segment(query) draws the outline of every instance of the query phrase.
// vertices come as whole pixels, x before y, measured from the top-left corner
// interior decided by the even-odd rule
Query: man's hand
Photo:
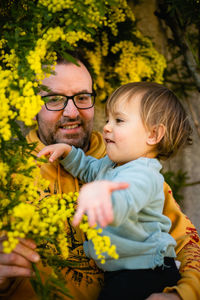
[[[73,148],[70,145],[62,143],[57,143],[59,144],[54,144],[44,147],[37,155],[37,157],[40,157],[44,155],[46,156],[50,155],[49,160],[51,162],[55,161],[58,158],[64,155],[66,156],[71,150]]]
[[[79,194],[78,203],[78,208],[74,217],[73,222],[73,226],[77,226],[80,222],[84,213],[86,213],[88,217],[88,221],[90,226],[94,226],[97,222],[100,226],[104,227],[113,221],[113,213],[111,197],[112,192],[116,190],[128,188],[126,187],[130,186],[126,183],[120,183],[108,181],[96,181],[84,185],[81,189]]]
[[[153,294],[149,297],[145,299],[147,300],[181,300],[180,296],[178,294],[174,293],[159,293],[157,294]]]
[[[2,243],[5,239],[6,238],[2,237],[0,239],[0,292],[8,288],[13,278],[22,277],[29,277],[33,276],[32,266],[31,263],[34,262],[38,262],[40,258],[38,254],[34,251],[36,247],[36,246],[33,241],[30,240],[20,239],[20,242],[16,247],[12,253],[8,254],[3,253],[3,248]]]

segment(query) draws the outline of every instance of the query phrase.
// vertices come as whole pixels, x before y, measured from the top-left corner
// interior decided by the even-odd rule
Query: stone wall
[[[154,14],[156,7],[156,0],[148,0],[136,6],[132,6],[137,20],[139,20],[138,25],[143,34],[151,38],[155,44],[155,48],[167,58],[170,54],[167,49],[166,28],[163,27],[159,20]],[[193,145],[183,150],[174,158],[168,162],[163,164],[164,166],[164,170],[170,170],[175,171],[180,169],[183,171],[188,173],[189,179],[188,181],[191,182],[200,181],[200,139],[197,135],[196,131],[194,128]],[[182,206],[183,212],[189,217],[196,227],[200,234],[200,185],[194,185],[189,187],[185,187],[182,191],[184,196],[184,200]],[[95,121],[95,129],[102,130],[103,125],[105,120],[104,109],[104,105],[100,103],[96,104]],[[188,101],[191,101],[194,106],[200,122],[200,97],[199,93],[193,93]],[[187,105],[184,104],[186,108],[187,110]]]

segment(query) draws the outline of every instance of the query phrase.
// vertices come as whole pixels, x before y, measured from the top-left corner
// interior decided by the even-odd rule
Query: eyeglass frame
[[[94,90],[92,93],[84,92],[86,93],[82,92],[78,93],[71,96],[64,95],[60,94],[53,94],[41,96],[41,98],[43,98],[51,96],[62,96],[66,98],[64,105],[65,106],[61,109],[53,110],[54,109],[49,109],[47,106],[48,103],[45,103],[45,106],[47,110],[52,111],[59,111],[64,110],[67,105],[69,100],[72,100],[73,102],[73,103],[77,109],[89,109],[93,107],[95,103],[95,100],[96,94]],[[90,107],[84,108],[79,108],[76,104],[74,98],[75,96],[82,95],[82,94],[86,94],[94,97],[93,103]]]

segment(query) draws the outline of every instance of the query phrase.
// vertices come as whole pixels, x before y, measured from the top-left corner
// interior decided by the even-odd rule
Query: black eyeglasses
[[[71,99],[76,107],[79,109],[88,109],[94,106],[95,100],[95,92],[91,93],[79,93],[72,96],[60,95],[50,95],[42,96],[45,102],[45,106],[47,110],[54,111],[59,111],[64,109],[67,105],[69,100]]]

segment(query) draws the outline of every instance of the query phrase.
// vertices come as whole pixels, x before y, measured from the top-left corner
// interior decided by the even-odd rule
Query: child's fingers
[[[121,189],[125,189],[129,187],[129,184],[125,182],[110,182],[110,187],[111,191],[120,190]]]
[[[89,210],[88,213],[89,224],[90,226],[94,226],[97,222],[101,227],[104,227],[108,225],[108,224],[112,222],[112,212],[107,213],[107,205],[101,205],[103,206],[96,207],[92,210]]]
[[[53,152],[52,152],[49,158],[49,161],[52,162],[56,160],[56,159],[60,157],[59,153],[55,151]]]
[[[84,210],[79,208],[78,208],[74,216],[72,223],[73,226],[77,226],[80,222],[83,216],[84,212]]]
[[[111,223],[112,223],[114,219],[114,215],[113,210],[112,203],[111,201],[107,201],[106,204],[105,202],[102,208],[102,214],[104,217],[104,219],[106,223],[104,226],[106,226]]]
[[[37,157],[40,157],[44,155],[45,156],[46,156],[52,153],[52,150],[48,147],[46,147],[42,149],[37,155]]]
[[[58,157],[59,158],[63,153],[64,152],[58,149],[53,148],[55,147],[48,146],[44,148],[36,155],[39,157],[44,156],[42,155],[46,156],[50,155],[49,160],[51,162],[55,161]]]
[[[97,214],[96,220],[97,218],[96,222],[102,227],[104,227],[108,225],[108,220],[104,213],[102,211],[98,213]]]
[[[98,221],[97,212],[95,210],[91,209],[89,209],[88,211],[87,209],[88,222],[90,226],[91,227],[95,226],[95,225]]]

